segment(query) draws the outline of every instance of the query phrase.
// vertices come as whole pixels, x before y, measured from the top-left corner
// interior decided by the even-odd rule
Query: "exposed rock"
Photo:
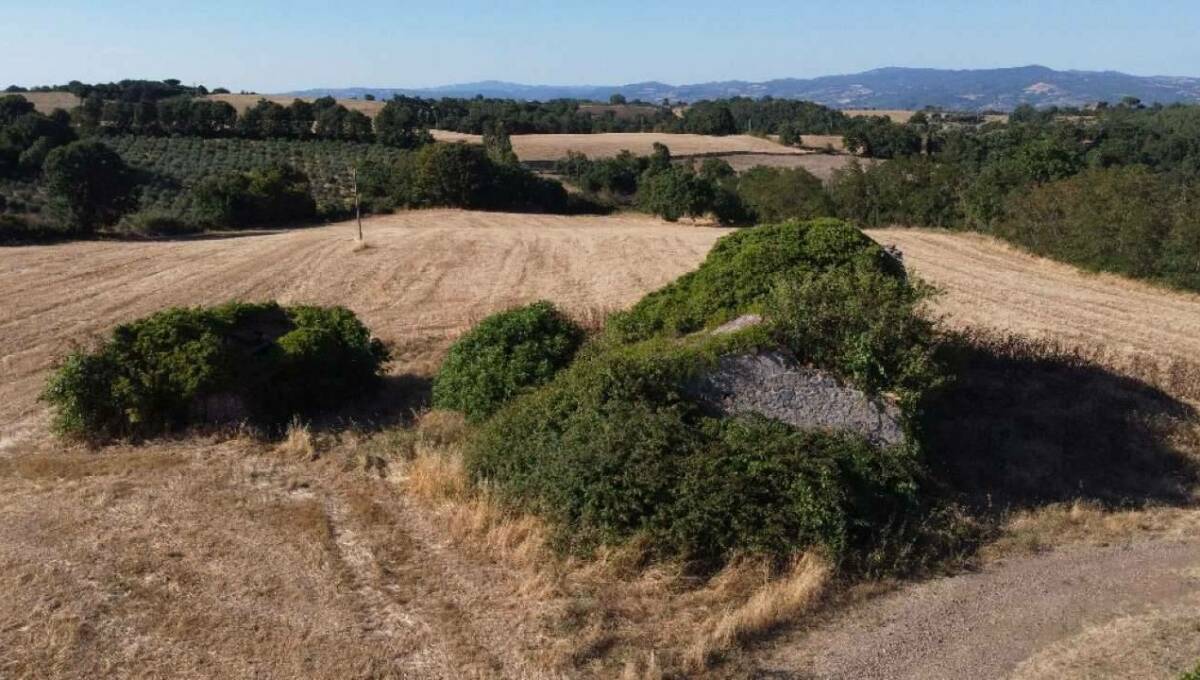
[[[715,328],[710,331],[714,335],[730,334],[744,329],[750,327],[756,326],[762,323],[763,319],[759,314],[745,314]]]
[[[692,383],[688,388],[692,395],[723,414],[755,413],[805,429],[819,429],[858,433],[877,445],[901,444],[905,439],[899,407],[883,398],[872,397],[857,389],[843,384],[829,372],[802,366],[791,356],[779,350],[733,355],[721,358],[716,369]]]

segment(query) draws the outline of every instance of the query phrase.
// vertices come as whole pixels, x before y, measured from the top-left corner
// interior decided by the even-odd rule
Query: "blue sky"
[[[1059,68],[1119,70],[1142,75],[1200,75],[1200,1],[958,0],[784,2],[763,0],[666,2],[532,0],[518,4],[470,0],[422,2],[271,0],[208,0],[204,2],[0,0],[0,85],[178,77],[185,82],[269,92],[324,86],[424,86],[489,79],[548,84],[617,84],[645,80],[685,83],[730,79],[759,80],[853,72],[883,66],[974,68],[1039,64]]]

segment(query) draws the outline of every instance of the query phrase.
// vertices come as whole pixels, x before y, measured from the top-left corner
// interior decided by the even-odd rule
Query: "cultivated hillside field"
[[[885,229],[866,232],[880,243],[897,246],[904,254],[906,265],[943,291],[935,307],[952,326],[995,329],[1031,337],[1054,340],[1092,355],[1111,367],[1159,385],[1186,398],[1200,400],[1200,318],[1200,295],[1175,292],[1114,275],[1081,273],[1077,268],[1044,258],[1031,256],[1005,243],[983,235],[919,229]]]
[[[588,133],[584,134],[541,134],[513,135],[511,139],[514,151],[523,162],[554,161],[564,157],[568,151],[578,151],[593,157],[611,157],[627,149],[637,155],[650,155],[656,142],[667,145],[673,156],[744,154],[790,156],[798,156],[811,153],[801,149],[784,146],[763,138],[747,135],[711,136],[688,134],[656,133]],[[445,141],[474,141],[476,136],[437,131],[434,138]]]
[[[35,400],[52,362],[74,343],[167,306],[210,304],[232,299],[347,305],[383,339],[407,347],[440,349],[457,334],[489,313],[544,297],[581,316],[624,306],[698,264],[714,241],[727,230],[703,227],[673,226],[646,216],[570,217],[438,210],[409,212],[365,220],[368,249],[355,252],[353,224],[269,233],[256,232],[165,242],[86,242],[0,250],[0,307],[6,311],[0,326],[0,360],[5,378],[0,384],[0,442],[8,441],[41,411]]]
[[[546,297],[589,324],[697,265],[725,229],[663,222],[643,216],[569,217],[431,210],[365,219],[367,249],[355,247],[353,222],[278,232],[242,232],[164,241],[94,241],[0,249],[0,627],[0,677],[509,677],[656,677],[656,650],[718,645],[774,615],[776,601],[815,603],[829,575],[818,567],[799,565],[788,579],[767,587],[755,566],[734,564],[703,586],[667,567],[639,571],[618,553],[590,562],[560,562],[544,553],[542,526],[527,518],[507,516],[467,490],[451,455],[461,446],[462,424],[442,412],[416,418],[411,429],[296,428],[280,443],[239,435],[202,435],[90,450],[48,437],[46,410],[35,399],[55,360],[73,345],[166,306],[214,303],[234,299],[346,305],[395,350],[386,393],[420,390],[452,338],[491,311]],[[1106,515],[1080,505],[1035,521],[1061,521],[1061,533],[1115,522],[1125,538],[1040,554],[1034,548],[974,572],[897,588],[824,619],[805,621],[715,670],[732,677],[1157,677],[1200,654],[1194,623],[1200,616],[1200,552],[1177,540],[1200,532],[1194,509]],[[902,249],[908,267],[945,291],[935,307],[951,325],[1027,333],[1107,352],[1096,355],[1121,370],[1155,379],[1169,391],[1200,351],[1200,298],[1054,264],[982,236],[890,228],[869,233]],[[394,418],[412,419],[420,404],[396,401]]]

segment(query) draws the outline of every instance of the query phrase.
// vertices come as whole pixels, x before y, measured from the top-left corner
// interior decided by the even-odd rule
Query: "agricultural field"
[[[0,273],[0,302],[6,311],[0,349],[6,378],[0,386],[0,442],[11,439],[13,423],[27,423],[41,412],[35,398],[48,366],[78,338],[86,338],[166,306],[211,304],[230,299],[337,304],[349,306],[382,338],[408,349],[396,370],[426,370],[449,340],[492,311],[544,297],[583,317],[624,306],[697,264],[724,229],[670,225],[646,216],[586,217],[485,213],[450,210],[422,210],[364,220],[369,249],[355,252],[353,223],[275,233],[248,232],[218,237],[162,242],[87,242],[2,250],[5,266]]]
[[[289,164],[306,173],[311,180],[314,197],[321,208],[344,209],[352,197],[351,167],[365,160],[384,160],[398,156],[403,152],[381,145],[325,140],[304,141],[284,140],[209,139],[176,137],[119,136],[103,139],[131,166],[149,173],[152,179],[144,189],[141,204],[144,209],[159,210],[178,216],[189,216],[192,210],[189,189],[208,177],[229,172],[251,170],[278,163]]]
[[[235,138],[157,137],[127,135],[102,138],[104,143],[117,151],[130,166],[144,173],[146,180],[141,188],[140,207],[145,210],[168,214],[185,220],[193,215],[192,195],[189,190],[208,177],[223,173],[258,169],[277,163],[287,163],[306,173],[311,180],[313,195],[320,209],[336,212],[346,209],[352,198],[351,167],[364,160],[381,160],[401,155],[401,151],[381,145],[325,140],[250,140]],[[48,197],[41,187],[32,183],[0,179],[0,192],[13,212],[42,212]]]
[[[643,216],[565,217],[437,210],[408,212],[365,220],[367,248],[356,246],[352,222],[292,231],[229,234],[160,242],[87,242],[3,249],[0,420],[0,666],[2,674],[121,675],[150,667],[163,674],[249,675],[264,670],[319,678],[363,675],[549,677],[619,673],[606,650],[619,649],[636,675],[657,667],[652,650],[714,644],[778,616],[771,603],[807,611],[825,590],[829,572],[810,562],[767,586],[754,564],[732,565],[705,586],[665,567],[630,576],[622,557],[547,570],[539,524],[504,516],[465,489],[453,463],[463,425],[434,413],[407,430],[293,431],[283,442],[209,436],[112,447],[100,454],[49,439],[38,391],[57,356],[121,323],[164,307],[238,299],[348,305],[397,355],[386,386],[389,409],[420,408],[401,397],[430,376],[450,340],[489,312],[543,297],[588,325],[695,266],[726,229],[666,224]],[[895,588],[833,617],[788,628],[719,669],[733,675],[896,677],[1104,674],[1117,678],[1159,674],[1195,652],[1194,620],[1200,613],[1199,553],[1174,538],[1196,535],[1197,513],[1173,508],[1103,515],[1086,504],[1029,516],[1014,530],[1076,545],[1049,553],[1020,549],[976,572]],[[1087,275],[977,235],[890,229],[870,234],[901,249],[908,267],[944,291],[935,308],[949,325],[1030,334],[1074,346],[1112,349],[1093,358],[1186,398],[1189,361],[1200,353],[1200,298],[1108,276]]]
[[[802,168],[824,181],[829,179],[835,170],[843,168],[852,160],[856,158],[862,165],[867,166],[880,162],[876,159],[855,157],[843,154],[808,153],[810,154],[732,154],[718,156],[729,164],[735,171],[740,173],[752,168],[760,166],[783,168]],[[693,164],[698,167],[701,159],[693,159]]]
[[[295,99],[311,102],[316,98],[308,97],[298,97],[283,95],[235,94],[212,94],[205,97],[210,100],[226,102],[233,106],[240,114],[252,107],[260,100],[264,99],[285,106],[291,104]],[[378,100],[373,101],[358,99],[340,99],[336,101],[349,109],[363,113],[373,118],[383,107],[386,102]]]
[[[521,160],[527,162],[555,161],[566,156],[567,151],[579,151],[591,157],[603,157],[614,156],[624,149],[639,155],[649,155],[655,142],[667,145],[674,156],[715,155],[738,153],[752,153],[794,155],[806,153],[802,150],[783,146],[769,140],[747,135],[711,136],[687,134],[653,133],[596,133],[592,134],[537,134],[512,136],[513,149]]]
[[[79,99],[73,93],[62,91],[55,92],[23,92],[18,94],[33,104],[38,112],[48,114],[57,109],[71,110],[79,105]]]

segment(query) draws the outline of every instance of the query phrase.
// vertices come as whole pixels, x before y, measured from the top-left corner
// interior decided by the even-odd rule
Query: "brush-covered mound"
[[[940,383],[941,373],[933,357],[933,328],[917,312],[925,291],[907,280],[900,265],[854,228],[834,220],[761,226],[733,234],[719,242],[700,269],[651,294],[629,312],[614,319],[601,338],[584,348],[577,360],[546,385],[511,402],[485,423],[467,450],[470,472],[517,506],[553,518],[567,544],[583,547],[647,535],[662,553],[717,562],[746,551],[782,557],[813,547],[862,569],[888,566],[911,545],[927,506],[920,491],[924,474],[918,437],[887,446],[851,430],[795,426],[757,413],[730,413],[717,408],[696,388],[731,358],[782,352],[798,365],[821,371],[867,398],[882,398],[904,406],[906,428],[926,393]],[[762,312],[765,321],[729,332],[693,332],[750,311]]]
[[[333,406],[375,387],[389,354],[350,310],[341,307],[281,306],[275,303],[250,304],[232,303],[210,308],[172,308],[118,327],[96,351],[71,353],[51,378],[42,397],[54,407],[56,427],[65,434],[96,439],[131,436],[152,436],[194,424],[246,421],[267,426],[279,425],[294,415],[308,414]]]
[[[546,382],[571,361],[584,339],[584,331],[547,301],[539,302],[497,313],[486,318],[452,345],[433,384],[433,405],[438,408],[460,411],[473,421],[479,421],[491,415],[513,397]]]
[[[608,325],[607,332],[619,341],[628,342],[660,335],[679,335],[718,325],[746,313],[759,311],[776,283],[834,270],[868,271],[898,279],[905,277],[903,267],[880,246],[853,227],[836,219],[818,219],[810,221],[792,221],[740,230],[719,240],[699,268],[680,277],[665,287],[647,295],[630,310],[614,315]]]

